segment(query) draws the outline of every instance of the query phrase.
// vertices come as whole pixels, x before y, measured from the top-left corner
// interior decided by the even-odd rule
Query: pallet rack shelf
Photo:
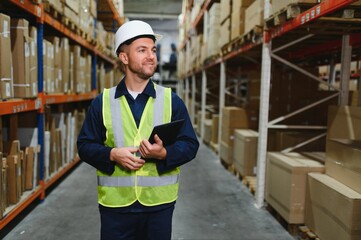
[[[325,129],[325,126],[310,125],[285,125],[280,124],[283,120],[312,108],[327,101],[339,97],[340,101],[347,102],[348,97],[346,88],[343,92],[336,91],[316,101],[282,116],[277,116],[269,121],[270,87],[272,81],[271,72],[272,65],[282,64],[311,79],[330,85],[297,65],[306,60],[314,59],[310,64],[330,63],[330,57],[334,63],[341,62],[346,65],[350,64],[351,58],[360,61],[360,55],[354,56],[350,53],[350,48],[361,48],[361,37],[357,30],[360,26],[359,17],[355,20],[345,20],[341,21],[339,16],[333,16],[347,7],[359,11],[359,6],[350,6],[356,0],[326,0],[311,7],[295,17],[277,25],[267,26],[267,22],[270,18],[270,0],[265,0],[264,12],[265,25],[261,38],[255,42],[245,42],[230,50],[221,53],[219,57],[206,62],[198,69],[194,69],[184,75],[184,86],[187,106],[189,106],[189,93],[192,97],[191,116],[194,120],[196,92],[200,93],[200,108],[202,112],[201,121],[204,122],[205,116],[204,112],[207,108],[207,97],[208,85],[210,81],[217,82],[219,89],[219,97],[218,110],[225,106],[227,93],[227,77],[235,68],[243,66],[241,73],[247,72],[248,65],[255,64],[260,67],[261,77],[259,113],[257,127],[259,132],[258,151],[257,179],[256,206],[263,207],[264,203],[265,173],[265,164],[266,160],[268,129]],[[182,49],[189,47],[189,37],[186,37],[185,43],[182,45]],[[209,78],[209,73],[215,69],[220,74]],[[219,111],[219,132],[221,129],[221,111]],[[324,132],[312,140],[324,137]],[[207,9],[211,4],[216,1],[207,1]],[[196,19],[200,19],[204,14],[203,10]],[[199,25],[199,21],[194,23],[194,29]],[[350,75],[346,69],[344,76]],[[204,131],[202,128],[201,137],[203,138]],[[218,135],[220,143],[220,131]],[[342,60],[337,59],[343,56]]]
[[[11,7],[7,10],[11,12],[18,8],[29,14],[25,18],[30,17],[36,20],[38,33],[37,38],[37,42],[41,43],[43,40],[44,31],[44,26],[52,28],[58,34],[66,37],[78,44],[92,54],[92,68],[91,87],[92,91],[88,93],[70,94],[45,94],[43,91],[43,71],[42,67],[38,67],[38,96],[33,99],[10,99],[0,102],[0,117],[9,115],[12,120],[11,116],[15,116],[20,113],[29,112],[33,111],[36,115],[36,119],[38,131],[38,144],[40,145],[39,164],[38,169],[44,169],[44,110],[45,106],[78,102],[88,101],[92,99],[97,95],[96,84],[96,64],[98,59],[113,67],[117,67],[117,62],[115,58],[100,50],[94,45],[81,36],[77,34],[51,15],[44,11],[43,4],[36,4],[29,0],[8,0],[4,3]],[[76,157],[56,172],[52,174],[47,180],[44,180],[44,173],[39,170],[39,185],[32,190],[25,192],[18,203],[10,206],[6,209],[3,217],[0,221],[0,230],[4,228],[33,202],[37,199],[43,200],[46,194],[46,190],[52,186],[76,165],[80,162],[80,158]],[[116,24],[120,25],[125,21],[119,15],[115,8],[113,1],[107,0],[106,5],[110,10],[112,18],[116,21]],[[38,66],[43,66],[43,57],[42,47],[38,47]]]

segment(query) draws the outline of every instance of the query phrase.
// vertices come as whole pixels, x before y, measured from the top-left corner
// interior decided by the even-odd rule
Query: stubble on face
[[[128,53],[129,58],[128,59],[128,68],[131,73],[135,75],[139,78],[146,81],[154,75],[156,68],[157,64],[157,60],[155,52],[156,52],[156,48],[153,40],[148,38],[142,38],[136,40],[129,46]]]

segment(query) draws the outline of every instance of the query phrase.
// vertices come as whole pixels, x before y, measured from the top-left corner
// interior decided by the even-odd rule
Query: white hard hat
[[[160,40],[162,37],[162,35],[156,34],[153,31],[151,27],[148,23],[141,21],[137,20],[133,20],[125,23],[118,29],[115,35],[115,43],[114,48],[115,46],[115,55],[117,55],[117,51],[120,45],[129,40],[139,36],[147,35],[154,36],[156,40]]]

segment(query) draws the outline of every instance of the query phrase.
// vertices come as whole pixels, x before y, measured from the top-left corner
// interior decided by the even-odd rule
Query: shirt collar
[[[129,93],[126,86],[125,82],[125,78],[126,76],[123,77],[123,78],[117,86],[115,96],[115,98],[118,98],[124,95],[129,95]],[[156,98],[156,94],[153,81],[150,79],[148,82],[148,83],[145,88],[141,94],[144,94],[154,98]]]

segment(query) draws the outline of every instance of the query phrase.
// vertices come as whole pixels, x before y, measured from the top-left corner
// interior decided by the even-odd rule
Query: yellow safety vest
[[[176,200],[178,195],[178,186],[180,170],[179,167],[163,174],[159,174],[154,162],[149,161],[144,164],[143,167],[136,171],[125,170],[121,166],[115,165],[115,170],[111,176],[98,170],[97,172],[98,180],[98,203],[107,207],[123,207],[128,206],[138,200],[142,204],[146,206],[153,206],[172,202]],[[140,121],[139,128],[136,125],[131,110],[125,97],[115,98],[116,87],[104,90],[103,95],[103,120],[106,131],[106,136],[105,145],[111,147],[138,147],[142,139],[148,139],[154,126],[171,121],[171,89],[155,85],[156,94],[156,98],[150,97],[147,102]]]

